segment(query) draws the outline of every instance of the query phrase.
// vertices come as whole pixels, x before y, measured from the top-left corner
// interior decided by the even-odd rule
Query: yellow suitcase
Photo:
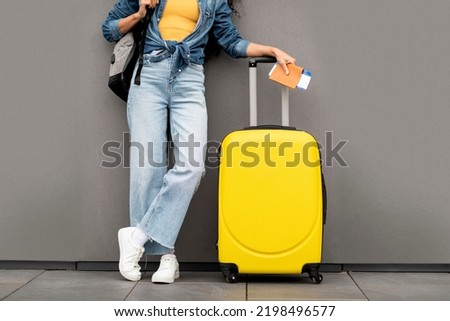
[[[321,261],[323,227],[326,208],[326,194],[322,171],[319,145],[311,134],[284,126],[254,126],[247,129],[235,131],[227,135],[222,142],[221,149],[219,173],[218,234],[218,252],[220,266],[227,282],[236,282],[238,274],[295,274],[308,273],[313,282],[318,283],[322,282],[322,276],[319,272],[319,265]],[[256,92],[255,75],[258,62],[273,62],[271,59],[251,59],[250,64],[251,109],[256,109]],[[288,111],[286,106],[288,89],[283,89],[285,97],[283,101],[283,110]],[[285,126],[289,120],[285,114],[282,119]],[[253,118],[252,125],[257,121]]]

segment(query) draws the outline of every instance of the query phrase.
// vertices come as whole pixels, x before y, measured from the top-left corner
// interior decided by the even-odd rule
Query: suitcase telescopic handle
[[[249,76],[250,116],[250,126],[257,126],[257,67],[258,63],[275,63],[278,61],[274,58],[270,57],[258,57],[249,59]],[[282,86],[281,92],[282,100],[281,98],[282,112],[282,126],[289,126],[289,87]]]

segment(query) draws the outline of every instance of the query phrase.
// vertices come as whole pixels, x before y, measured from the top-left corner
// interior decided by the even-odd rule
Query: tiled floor
[[[323,273],[324,279],[320,285],[312,284],[306,276],[278,277],[242,277],[237,284],[229,284],[225,282],[220,272],[182,272],[181,278],[171,285],[155,285],[150,282],[151,272],[146,273],[141,281],[136,283],[123,280],[118,272],[19,270],[0,270],[0,300],[13,301],[78,301],[82,300],[97,301],[120,301],[124,300],[139,301],[210,301],[281,300],[285,301],[294,300],[350,300],[415,301],[450,300],[450,273],[352,272]]]

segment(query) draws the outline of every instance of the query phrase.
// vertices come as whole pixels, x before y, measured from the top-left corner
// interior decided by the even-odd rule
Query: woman
[[[197,188],[204,173],[204,147],[207,143],[207,115],[204,91],[204,76],[203,72],[204,52],[210,30],[222,49],[233,58],[260,56],[274,56],[288,74],[288,65],[296,60],[278,48],[253,43],[241,37],[231,19],[233,1],[219,0],[140,0],[119,0],[109,13],[102,27],[105,38],[109,41],[116,41],[133,28],[145,15],[147,6],[155,8],[145,42],[145,53],[140,86],[131,85],[127,106],[128,125],[131,133],[130,158],[130,209],[131,227],[121,228],[118,233],[120,253],[119,270],[123,277],[131,281],[138,281],[141,277],[139,262],[142,255],[162,255],[160,266],[151,278],[153,283],[172,283],[180,276],[174,248],[176,240],[192,197]],[[168,119],[174,147],[175,163],[172,169],[167,168],[167,125]]]

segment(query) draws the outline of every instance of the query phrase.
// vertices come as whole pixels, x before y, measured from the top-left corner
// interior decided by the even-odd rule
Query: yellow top
[[[164,40],[170,40],[181,41],[194,31],[199,17],[199,9],[197,0],[168,0],[165,7],[163,14],[159,23],[159,28],[161,35]]]

